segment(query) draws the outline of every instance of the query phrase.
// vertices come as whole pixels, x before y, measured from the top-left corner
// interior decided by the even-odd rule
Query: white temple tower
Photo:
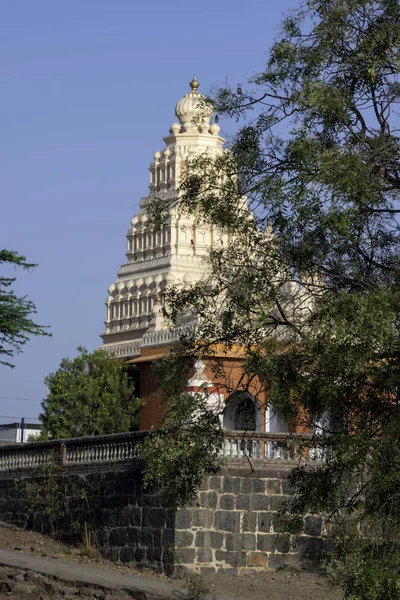
[[[219,135],[220,128],[216,123],[209,125],[213,110],[203,102],[204,97],[198,91],[199,84],[195,76],[190,84],[191,90],[176,104],[175,113],[180,123],[175,122],[170,128],[170,134],[164,137],[165,147],[154,154],[154,161],[150,165],[150,194],[141,199],[139,212],[133,217],[127,236],[127,261],[119,269],[117,279],[108,289],[107,312],[105,323],[105,331],[102,335],[103,347],[118,357],[135,358],[144,348],[166,344],[180,338],[181,328],[169,328],[162,318],[160,300],[163,290],[169,285],[178,283],[189,285],[201,279],[205,271],[205,259],[210,248],[221,239],[221,233],[210,225],[196,222],[194,217],[180,214],[173,202],[179,195],[179,186],[182,169],[193,156],[204,154],[211,156],[222,151],[224,141]],[[170,199],[172,204],[162,230],[154,231],[146,207],[154,194]]]

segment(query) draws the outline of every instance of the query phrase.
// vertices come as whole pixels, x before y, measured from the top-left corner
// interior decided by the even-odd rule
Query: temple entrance
[[[236,392],[228,399],[224,414],[223,421],[223,425],[226,430],[233,431],[252,431],[254,432],[263,430],[262,423],[262,412],[260,404],[254,396],[247,392]]]
[[[242,431],[256,431],[256,408],[254,403],[252,399],[248,397],[238,404],[235,411],[234,420],[234,429]]]

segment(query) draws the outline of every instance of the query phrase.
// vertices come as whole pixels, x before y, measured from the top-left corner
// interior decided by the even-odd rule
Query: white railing
[[[55,457],[58,459],[59,453],[59,443],[55,446],[51,445],[45,448],[33,448],[31,444],[16,447],[14,444],[11,450],[9,446],[0,447],[0,471],[42,467],[54,461]]]
[[[101,436],[86,437],[44,442],[34,442],[22,445],[14,444],[0,447],[0,471],[11,471],[19,469],[39,468],[51,464],[57,464],[61,466],[78,464],[103,463],[136,459],[140,458],[140,449],[143,442],[150,432],[144,431]],[[322,445],[310,448],[310,436],[306,434],[293,434],[227,431],[221,454],[226,459],[258,459],[278,461],[309,460],[316,461],[325,459],[326,452]]]
[[[323,460],[325,457],[325,450],[321,448],[316,452],[309,448],[311,438],[309,434],[285,433],[269,433],[246,431],[227,431],[221,455],[227,458],[242,458],[284,461],[303,460]]]
[[[142,441],[140,437],[140,444],[136,438],[135,439],[121,440],[99,443],[95,442],[91,443],[71,445],[66,445],[66,464],[74,464],[83,463],[116,461],[130,459],[139,457],[140,451],[139,447]]]
[[[138,458],[140,453],[140,447],[148,432],[134,432],[111,435],[76,438],[46,442],[34,442],[23,445],[0,446],[0,471],[5,471],[19,469],[26,469],[42,467],[51,464],[58,464],[62,466],[73,464],[104,463]]]

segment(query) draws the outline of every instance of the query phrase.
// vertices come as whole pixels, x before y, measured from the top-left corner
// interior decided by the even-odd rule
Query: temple
[[[116,280],[108,287],[107,311],[102,346],[112,355],[138,365],[140,380],[140,395],[147,403],[141,414],[140,429],[156,428],[163,407],[156,393],[151,363],[176,342],[193,323],[188,315],[172,326],[164,321],[161,308],[161,298],[165,287],[176,284],[188,287],[205,276],[206,258],[213,245],[228,242],[228,236],[210,224],[198,223],[194,216],[181,213],[173,201],[178,199],[181,174],[192,157],[203,154],[214,156],[223,151],[224,139],[219,135],[220,129],[217,123],[211,124],[212,110],[198,90],[199,84],[195,76],[190,84],[191,90],[176,104],[175,113],[179,121],[172,124],[161,151],[156,151],[149,169],[150,175],[149,194],[140,200],[139,211],[133,218],[127,234],[127,260],[119,269]],[[188,389],[194,391],[207,384],[210,402],[227,405],[221,417],[225,429],[244,429],[260,431],[287,431],[287,425],[265,408],[263,385],[255,380],[253,394],[248,390],[244,393],[237,389],[241,374],[240,350],[221,355],[224,366],[224,381],[215,381],[208,367],[200,361],[195,364],[193,376],[188,383]],[[149,204],[156,195],[170,201],[168,212],[160,229],[155,231],[148,210]]]

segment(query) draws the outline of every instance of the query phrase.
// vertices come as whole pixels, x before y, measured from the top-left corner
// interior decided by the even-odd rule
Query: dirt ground
[[[286,570],[275,572],[268,571],[249,575],[245,574],[239,576],[226,573],[207,574],[203,578],[211,596],[235,600],[343,600],[344,595],[340,587],[333,588],[324,576],[316,573],[302,572],[294,572]],[[131,566],[127,566],[110,562],[103,559],[95,553],[88,557],[87,551],[77,548],[72,548],[39,533],[23,530],[0,523],[0,547],[4,549],[53,558],[83,564],[87,564],[114,572],[132,574],[146,578],[166,578],[149,571],[139,571]],[[178,589],[185,585],[185,581],[174,581],[174,586]],[[13,596],[7,593],[8,598]],[[0,598],[5,597],[0,594]]]

